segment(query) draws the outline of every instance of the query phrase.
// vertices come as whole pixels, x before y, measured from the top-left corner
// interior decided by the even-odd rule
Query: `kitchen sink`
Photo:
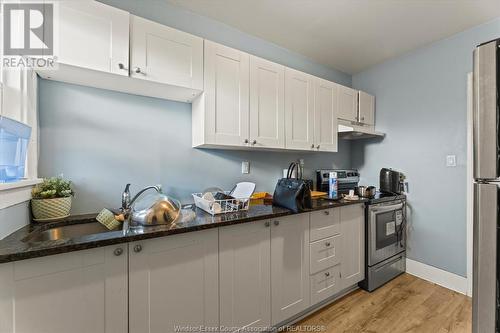
[[[121,227],[118,229],[110,230],[100,223],[96,221],[94,222],[90,222],[66,225],[54,227],[47,229],[43,230],[38,230],[31,233],[24,241],[27,242],[38,242],[53,241],[65,239],[69,239],[99,234],[114,231],[118,231],[122,229]]]

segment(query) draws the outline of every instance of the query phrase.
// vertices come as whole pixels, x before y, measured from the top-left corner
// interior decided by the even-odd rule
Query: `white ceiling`
[[[164,0],[170,3],[227,24],[242,31],[269,41],[304,55],[317,62],[351,74],[359,72],[385,60],[462,31],[500,16],[500,0]]]

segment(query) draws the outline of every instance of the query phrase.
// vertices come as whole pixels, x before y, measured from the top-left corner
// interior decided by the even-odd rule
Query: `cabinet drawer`
[[[340,291],[340,264],[330,268],[319,272],[311,276],[310,282],[311,288],[311,305],[316,304],[332,296]]]
[[[333,236],[340,233],[340,211],[337,207],[333,209],[326,209],[324,210],[311,212],[310,225],[310,241],[313,242],[317,240]]]
[[[317,241],[310,244],[310,275],[320,271],[336,265],[340,262],[340,235],[336,235],[336,236]]]

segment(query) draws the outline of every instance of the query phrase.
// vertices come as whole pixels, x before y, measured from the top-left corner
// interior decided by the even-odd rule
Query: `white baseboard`
[[[458,275],[417,261],[406,258],[406,272],[410,274],[428,281],[458,292],[467,295],[468,286],[467,283],[467,278]]]

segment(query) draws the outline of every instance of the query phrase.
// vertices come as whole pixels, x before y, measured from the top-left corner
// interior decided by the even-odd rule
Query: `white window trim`
[[[27,201],[31,199],[31,191],[34,185],[42,182],[42,179],[27,179],[16,182],[8,183],[0,183],[0,209],[2,209]]]

